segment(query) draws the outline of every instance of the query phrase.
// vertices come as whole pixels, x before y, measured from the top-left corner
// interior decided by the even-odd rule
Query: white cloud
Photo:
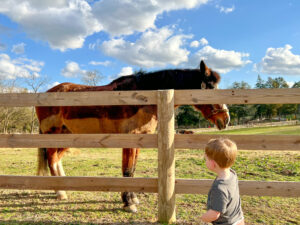
[[[202,4],[206,4],[208,0],[143,0],[128,0],[124,1],[114,0],[103,0],[95,3],[93,8],[93,12],[95,16],[102,25],[104,30],[114,36],[123,35],[127,35],[131,34],[135,31],[143,32],[150,28],[155,28],[155,21],[159,15],[166,11],[169,11],[183,9],[191,9],[199,6]]]
[[[208,43],[209,43],[207,39],[203,38],[200,39],[200,44],[203,46],[208,45]]]
[[[120,60],[132,65],[143,67],[163,67],[169,64],[173,65],[177,65],[188,60],[189,51],[182,47],[186,39],[192,37],[185,35],[173,35],[173,31],[165,27],[160,29],[149,30],[143,33],[141,37],[135,43],[126,41],[122,38],[113,39],[108,41],[104,41],[100,48],[106,55],[117,58]]]
[[[260,72],[266,74],[271,74],[292,75],[300,75],[300,55],[296,55],[291,52],[292,46],[290,45],[285,45],[284,47],[276,48],[268,48],[266,52],[266,54],[262,59],[260,63],[254,65],[254,68]]]
[[[95,50],[99,49],[99,47],[101,44],[101,40],[100,39],[96,39],[98,40],[94,43],[89,43],[88,48],[91,50]]]
[[[121,76],[132,75],[133,73],[133,68],[131,67],[123,67],[118,75]]]
[[[58,81],[54,82],[53,83],[48,85],[47,88],[48,89],[49,89],[60,84],[60,82],[56,82]]]
[[[287,81],[288,86],[291,88],[292,88],[295,83],[296,82],[291,81]]]
[[[198,66],[200,60],[204,60],[207,64],[215,70],[221,73],[226,73],[232,70],[241,68],[247,64],[251,63],[251,61],[247,59],[250,55],[248,53],[244,53],[238,52],[231,50],[231,51],[219,49],[216,49],[210,46],[205,46],[197,52],[190,57],[189,62],[188,64],[194,67]]]
[[[196,48],[200,46],[204,46],[209,44],[208,43],[207,39],[203,38],[202,37],[199,41],[195,40],[191,42],[190,47],[192,47]]]
[[[235,6],[234,5],[231,7],[226,7],[228,8],[221,6],[218,5],[215,7],[219,9],[221,13],[223,13],[227,14],[233,12],[235,10]]]
[[[200,43],[199,41],[195,40],[190,43],[190,47],[196,48],[199,47]]]
[[[77,77],[78,75],[82,75],[86,73],[86,71],[85,70],[81,70],[78,64],[78,63],[71,61],[67,62],[66,63],[66,67],[61,70],[61,74],[65,77],[71,78],[73,77]]]
[[[18,43],[20,44],[13,45],[12,49],[11,51],[16,54],[24,54],[25,50],[25,43]]]
[[[44,65],[44,63],[40,61],[37,61],[25,58],[20,58],[12,59],[6,54],[0,54],[0,78],[5,79],[15,79],[18,77],[28,77],[32,74],[36,76],[39,76],[38,71],[39,73]]]
[[[108,66],[112,63],[110,61],[106,60],[107,61],[100,62],[94,61],[90,61],[89,64],[91,65],[98,66],[99,65],[104,66]]]
[[[121,0],[103,0],[99,1],[77,0],[1,0],[0,13],[4,14],[16,23],[20,24],[27,34],[32,38],[48,42],[51,48],[61,50],[81,48],[86,37],[101,31],[105,31],[113,36],[124,35],[128,35],[137,32],[143,32],[151,28],[155,28],[155,22],[158,16],[165,12],[182,9],[191,9],[207,3],[210,0]],[[89,44],[90,49],[96,48],[94,44]]]
[[[52,48],[63,51],[69,48],[72,49],[83,47],[82,46],[86,37],[101,30],[101,26],[92,14],[90,5],[85,0],[48,0],[44,1],[34,0],[29,1],[9,0],[1,0],[0,12],[6,15],[16,22],[22,25],[24,29],[32,38],[47,41]]]

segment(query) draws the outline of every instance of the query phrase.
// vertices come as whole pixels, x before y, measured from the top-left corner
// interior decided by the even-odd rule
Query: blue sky
[[[195,68],[199,65],[200,59],[204,59],[208,66],[220,72],[222,79],[220,88],[229,88],[232,83],[244,81],[249,83],[253,88],[259,73],[263,79],[281,76],[291,85],[300,80],[300,0],[239,0],[98,0],[1,0],[0,11],[0,79],[13,80],[31,76],[48,76],[51,80],[51,85],[64,82],[80,83],[87,71],[98,70],[104,77],[100,84],[104,84],[121,75],[127,75],[141,69],[151,71],[169,68]]]

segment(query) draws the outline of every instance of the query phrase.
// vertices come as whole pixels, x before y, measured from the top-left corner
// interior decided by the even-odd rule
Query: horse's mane
[[[216,84],[220,81],[220,75],[206,67],[202,61],[201,63],[202,67],[200,66],[201,69],[178,69],[162,70],[154,72],[148,72],[148,73],[141,71],[136,73],[132,75],[124,76],[118,78],[112,81],[110,84],[102,86],[96,86],[82,85],[70,83],[63,83],[56,86],[48,90],[47,92],[63,92],[86,91],[101,91],[134,90],[147,90],[182,89],[199,89],[203,88],[210,89],[216,88]]]
[[[132,75],[124,76],[118,78],[111,82],[110,85],[114,85],[116,86],[115,90],[154,90],[161,89],[159,90],[168,89],[200,89],[202,81],[208,84],[211,82],[214,84],[219,82],[220,76],[216,73],[212,71],[210,76],[206,76],[201,73],[199,69],[174,69],[172,70],[163,70],[152,72],[145,72],[141,71],[137,73]]]

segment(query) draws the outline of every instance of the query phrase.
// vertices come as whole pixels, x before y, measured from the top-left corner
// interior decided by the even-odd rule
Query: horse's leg
[[[59,148],[58,151],[58,158],[57,167],[58,175],[61,176],[65,176],[65,174],[62,163],[62,158],[64,154],[68,149],[69,148]],[[68,198],[66,192],[67,191],[57,191],[58,200],[59,199],[66,199]]]
[[[50,170],[52,176],[64,176],[65,174],[61,163],[61,159],[63,154],[66,149],[60,148],[48,148],[47,151],[47,155],[48,163]],[[56,190],[57,195],[57,199],[62,200],[68,199],[65,191]]]
[[[138,156],[140,149],[136,148],[123,148],[122,167],[123,178],[124,177],[133,177],[134,175],[136,165]],[[124,207],[125,211],[132,212],[137,212],[137,208],[136,206],[139,202],[134,192],[124,192],[120,195],[122,195],[122,199],[124,204]]]

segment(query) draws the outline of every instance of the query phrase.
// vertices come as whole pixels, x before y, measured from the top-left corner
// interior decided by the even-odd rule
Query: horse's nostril
[[[225,127],[222,121],[223,120],[218,119],[217,122],[217,126],[219,130],[226,128]]]

